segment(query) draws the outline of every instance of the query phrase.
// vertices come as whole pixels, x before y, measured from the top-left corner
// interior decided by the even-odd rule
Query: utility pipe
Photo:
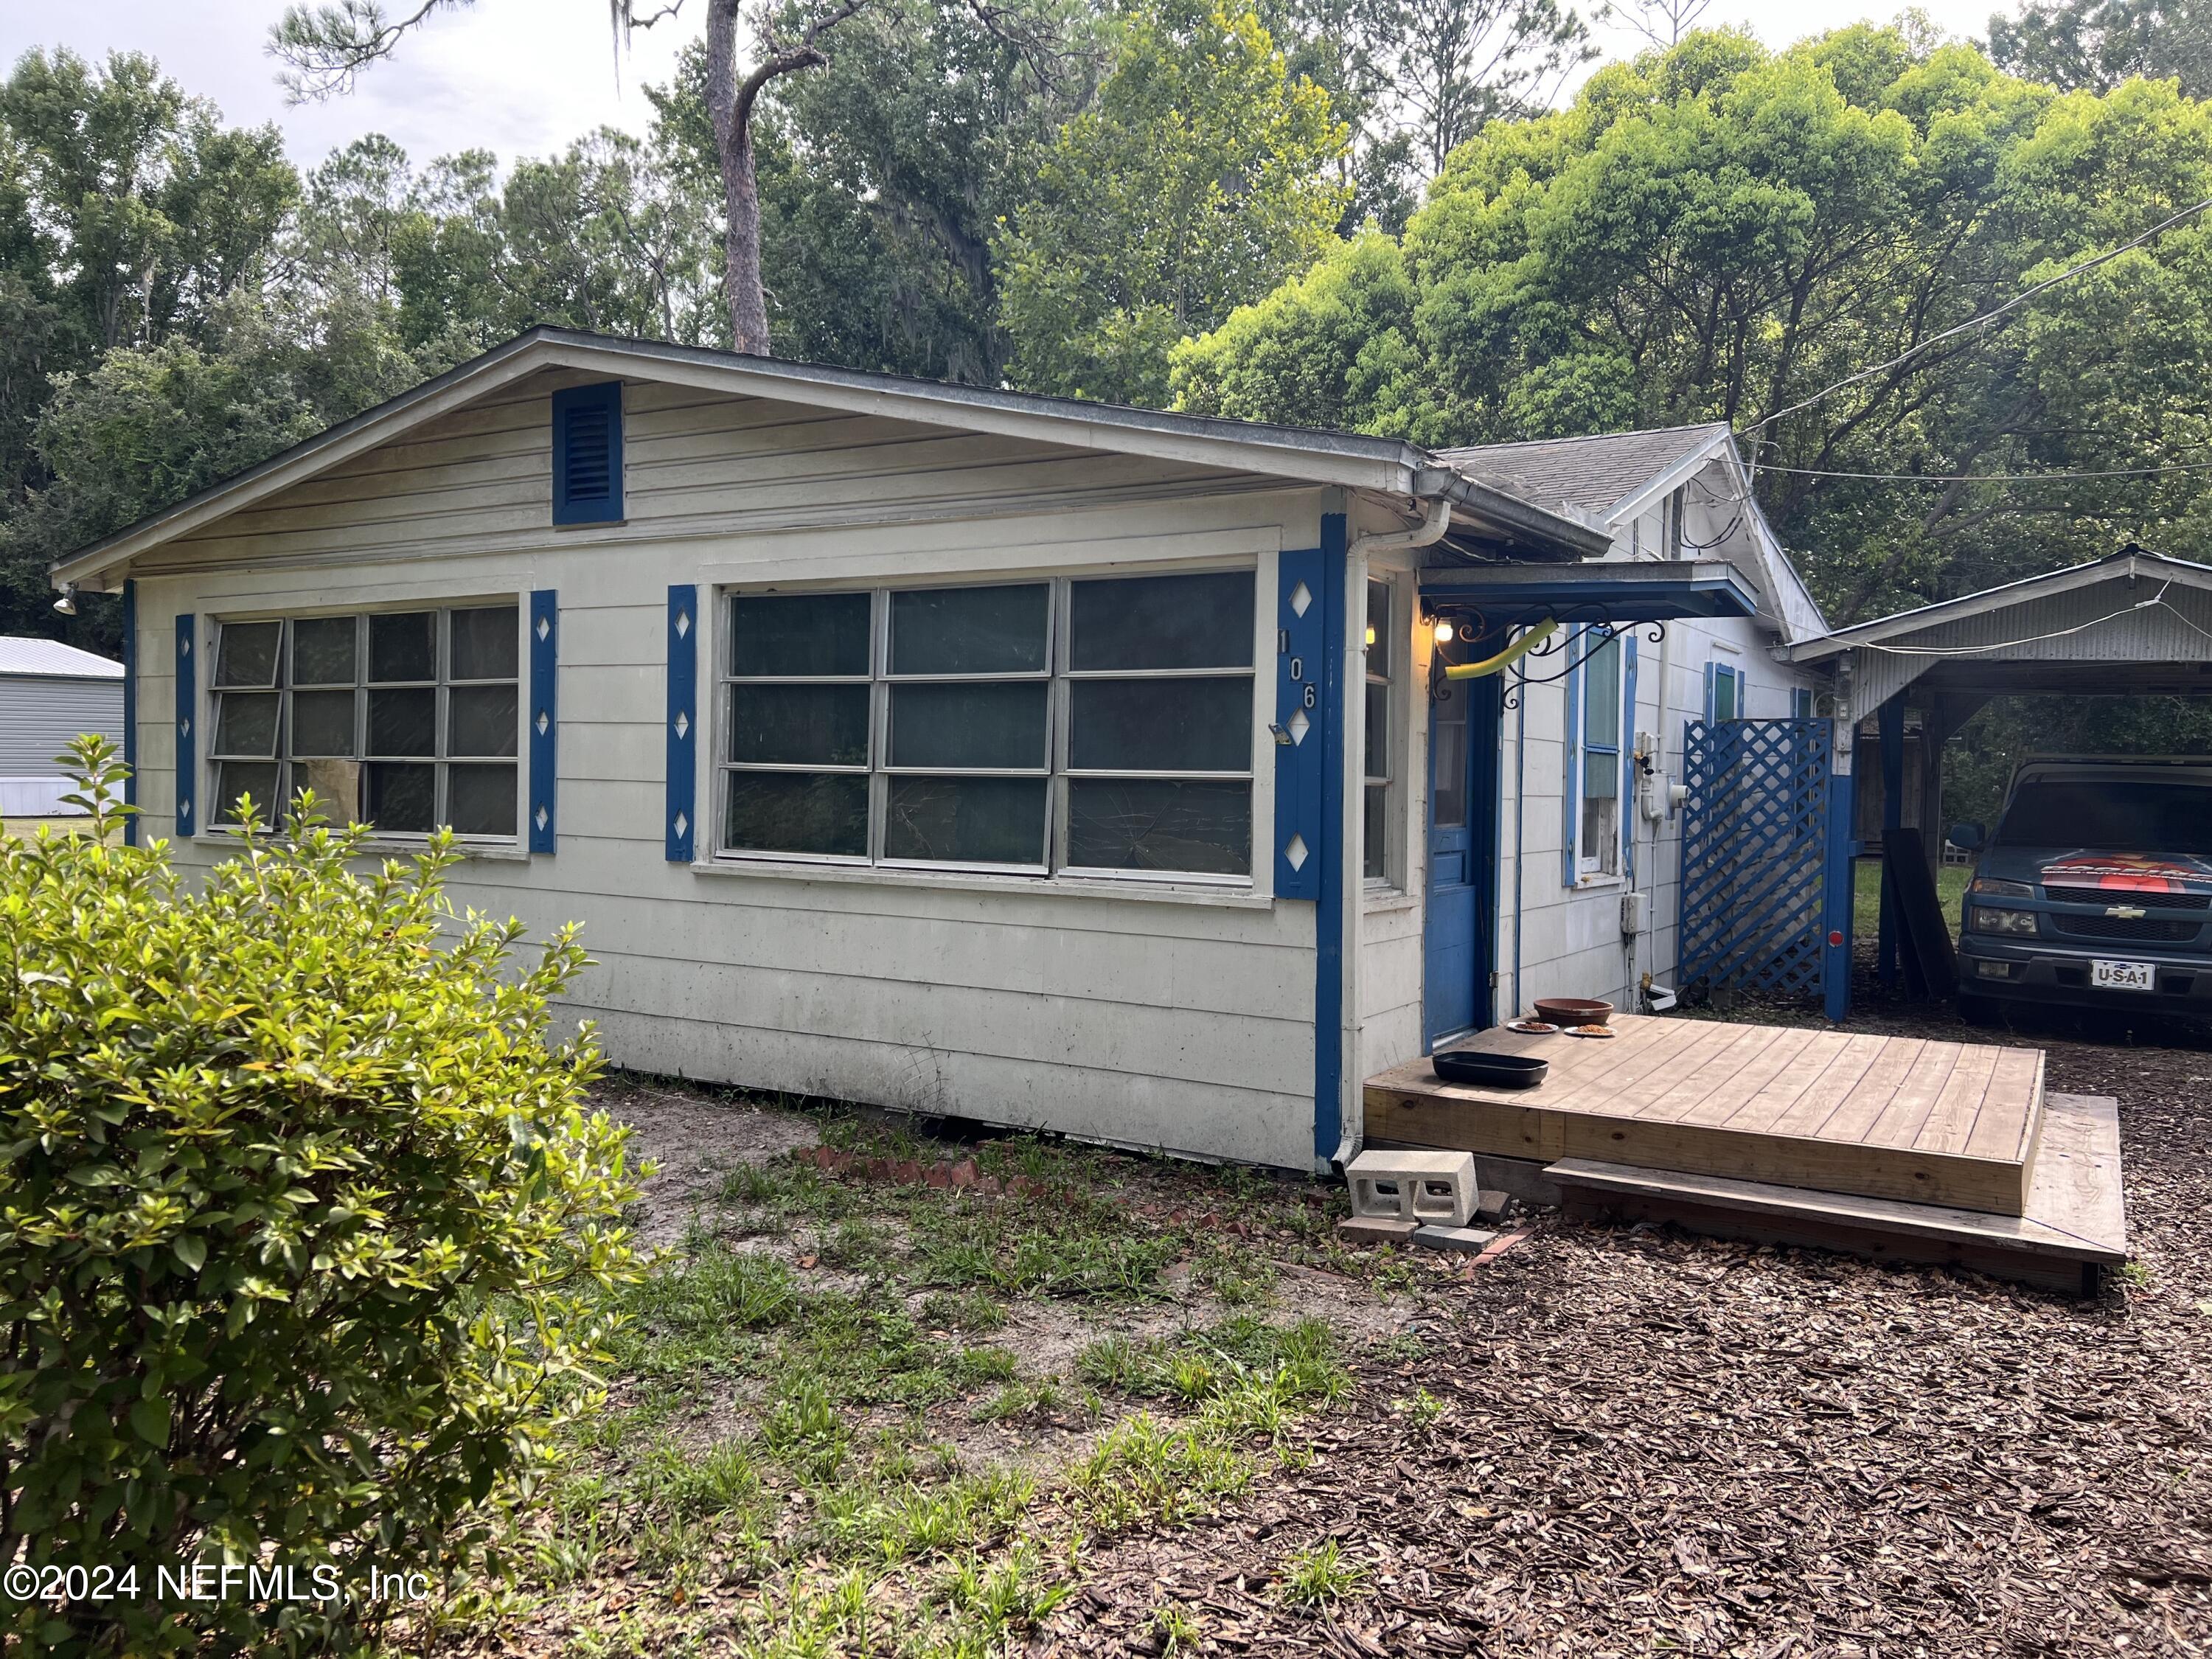
[[[1395,532],[1363,532],[1352,538],[1347,550],[1348,559],[1358,559],[1371,552],[1403,550],[1429,546],[1442,539],[1449,531],[1453,504],[1449,499],[1441,497],[1431,502],[1423,523],[1411,529]]]

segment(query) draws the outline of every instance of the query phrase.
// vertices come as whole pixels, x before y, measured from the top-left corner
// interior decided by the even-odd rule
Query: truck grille
[[[2089,904],[2104,907],[2124,903],[2137,905],[2147,908],[2172,911],[2212,911],[2212,894],[2162,892],[2051,885],[2044,888],[2045,896],[2053,902]]]
[[[2203,924],[2195,920],[2055,914],[2050,918],[2058,933],[2087,939],[2186,944],[2195,939]]]

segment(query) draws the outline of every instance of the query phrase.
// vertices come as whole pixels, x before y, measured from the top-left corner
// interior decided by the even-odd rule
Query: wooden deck
[[[1444,1084],[1425,1057],[1370,1079],[1364,1093],[1368,1138],[1529,1160],[1585,1159],[2013,1216],[2024,1214],[2043,1117],[2044,1055],[2033,1049],[1680,1018],[1616,1016],[1612,1042],[1489,1030],[1453,1047],[1543,1056],[1553,1063],[1546,1082],[1532,1090],[1505,1090]]]

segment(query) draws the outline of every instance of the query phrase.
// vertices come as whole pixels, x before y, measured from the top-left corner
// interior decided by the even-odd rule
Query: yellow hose
[[[1470,664],[1446,665],[1443,678],[1449,681],[1469,680],[1495,674],[1511,664],[1549,637],[1559,627],[1556,620],[1547,617],[1501,652],[1487,659]]]

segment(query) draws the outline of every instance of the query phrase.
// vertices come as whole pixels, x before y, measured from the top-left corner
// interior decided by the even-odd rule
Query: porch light
[[[1366,627],[1364,633],[1364,643],[1370,647],[1376,642],[1376,630],[1372,624]]]
[[[1453,641],[1455,632],[1455,624],[1449,618],[1438,617],[1434,625],[1434,640],[1439,645],[1449,644]]]

